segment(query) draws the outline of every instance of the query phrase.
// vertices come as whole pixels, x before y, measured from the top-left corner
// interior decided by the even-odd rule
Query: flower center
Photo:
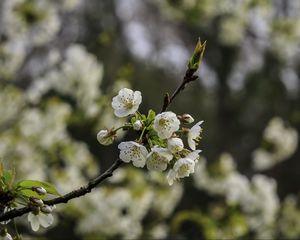
[[[164,127],[169,124],[169,121],[167,119],[163,118],[162,117],[159,121],[159,125],[163,126]]]
[[[124,101],[124,105],[125,109],[129,110],[130,109],[133,107],[133,101],[129,99],[125,99]]]
[[[181,166],[180,167],[178,170],[178,175],[183,176],[181,175],[185,175],[188,171],[189,169],[188,164],[185,164]]]

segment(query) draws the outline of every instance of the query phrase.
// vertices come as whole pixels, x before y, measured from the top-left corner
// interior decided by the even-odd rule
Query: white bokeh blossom
[[[113,98],[112,103],[112,107],[113,107],[115,111],[114,112],[117,117],[125,117],[129,115],[133,114],[137,111],[142,100],[141,92],[139,91],[134,91],[130,89],[126,88],[124,88],[119,91],[118,95]]]
[[[160,138],[165,139],[170,138],[174,132],[178,130],[180,125],[180,122],[177,117],[176,114],[170,111],[166,112],[164,112],[157,115],[154,120],[154,129],[157,133]]]
[[[156,147],[153,147],[147,157],[147,162],[146,162],[148,170],[163,171],[167,169],[167,166],[169,162],[173,159],[173,156],[169,150],[167,149],[155,146]]]
[[[146,147],[133,141],[130,141],[126,142],[121,142],[118,146],[118,147],[120,150],[120,154],[119,156],[121,160],[128,163],[132,161],[134,166],[137,167],[144,167],[146,163],[146,158],[148,154]]]
[[[200,126],[203,122],[204,121],[200,121],[197,123],[189,130],[188,135],[188,143],[189,147],[193,150],[195,150],[197,145],[198,145],[199,140],[201,139],[200,135],[202,131],[202,127]]]

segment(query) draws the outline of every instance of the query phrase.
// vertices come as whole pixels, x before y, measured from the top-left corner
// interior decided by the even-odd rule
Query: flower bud
[[[142,122],[139,120],[133,123],[133,129],[137,131],[141,130],[143,126]]]
[[[38,193],[39,195],[43,195],[47,194],[46,188],[45,190],[43,187],[32,187],[32,191],[34,191]]]
[[[30,207],[32,212],[34,215],[38,215],[40,212],[40,207],[36,206],[32,206],[32,204]]]
[[[30,200],[30,202],[34,204],[34,205],[41,206],[44,204],[42,200],[40,199],[31,197]]]
[[[194,72],[197,71],[202,60],[206,45],[206,41],[202,42],[201,42],[200,38],[199,38],[197,43],[193,54],[188,63],[188,68]]]
[[[40,208],[42,212],[48,214],[52,212],[52,207],[51,207],[47,205],[42,205],[44,206],[40,206],[42,207]]]
[[[189,123],[187,124],[192,123],[194,122],[194,118],[189,114],[184,114],[179,117],[180,121],[184,123]]]
[[[115,132],[108,130],[101,130],[97,135],[97,139],[100,144],[104,145],[108,145],[112,144],[116,136],[115,137]]]

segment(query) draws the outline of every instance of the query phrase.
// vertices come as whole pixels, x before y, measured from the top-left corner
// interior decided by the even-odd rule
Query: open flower
[[[113,98],[112,102],[112,106],[115,110],[114,112],[117,117],[124,117],[133,114],[137,111],[139,106],[142,101],[141,91],[134,91],[130,89],[126,88],[124,88],[119,91],[118,95]]]
[[[118,146],[118,147],[120,150],[120,154],[119,156],[121,160],[128,163],[128,162],[132,161],[134,166],[137,167],[144,167],[146,162],[146,158],[148,154],[146,147],[133,141],[129,141],[127,142],[121,142]]]
[[[97,137],[98,142],[103,145],[108,145],[112,144],[116,136],[114,135],[116,134],[111,131],[107,130],[102,130],[98,132]]]
[[[184,145],[181,139],[179,138],[169,138],[168,141],[168,148],[170,152],[175,153],[182,151],[184,147]]]
[[[162,113],[157,115],[154,120],[154,129],[157,133],[160,138],[165,139],[170,138],[174,132],[178,130],[179,128],[180,122],[177,117],[175,113],[168,111],[170,112],[164,112]]]
[[[45,228],[49,227],[53,222],[53,218],[52,214],[46,214],[42,212],[40,212],[37,214],[30,212],[28,215],[28,221],[30,222],[32,230],[34,231],[38,231],[40,226],[40,225],[44,227]]]
[[[147,157],[147,167],[149,170],[162,171],[166,170],[168,162],[172,160],[173,156],[167,149],[158,147],[154,146],[156,147],[153,147]]]
[[[171,185],[172,185],[174,181],[175,180],[181,178],[187,177],[192,173],[194,173],[195,163],[196,163],[199,156],[200,149],[189,154],[184,158],[179,159],[179,160],[174,164],[173,169],[170,170],[167,175],[167,180],[170,186]]]
[[[204,122],[202,121],[200,121],[197,123],[189,130],[188,135],[188,144],[191,149],[194,150],[196,149],[196,144],[197,146],[201,138],[200,135],[202,131],[202,129],[200,125]]]

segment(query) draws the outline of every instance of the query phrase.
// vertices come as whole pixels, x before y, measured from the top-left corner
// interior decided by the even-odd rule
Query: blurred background
[[[46,180],[55,184],[61,193],[65,193],[82,185],[111,165],[118,156],[117,143],[107,147],[100,146],[96,139],[97,132],[101,129],[120,126],[124,121],[115,117],[110,105],[111,99],[123,86],[142,91],[143,100],[140,110],[144,112],[151,108],[159,112],[165,92],[172,92],[183,77],[189,57],[192,53],[198,37],[208,42],[197,82],[191,83],[169,108],[178,114],[189,113],[197,120],[204,120],[203,138],[200,147],[203,151],[193,176],[169,187],[163,174],[145,171],[129,166],[124,166],[108,181],[92,193],[65,205],[59,205],[54,213],[55,221],[51,227],[35,233],[31,229],[26,217],[18,218],[17,225],[25,239],[253,239],[300,239],[300,210],[299,205],[300,171],[298,135],[300,127],[300,0],[119,0],[112,1],[80,0],[1,0],[0,8],[0,157],[6,167],[16,166],[18,179]],[[121,134],[117,139],[127,138]]]

